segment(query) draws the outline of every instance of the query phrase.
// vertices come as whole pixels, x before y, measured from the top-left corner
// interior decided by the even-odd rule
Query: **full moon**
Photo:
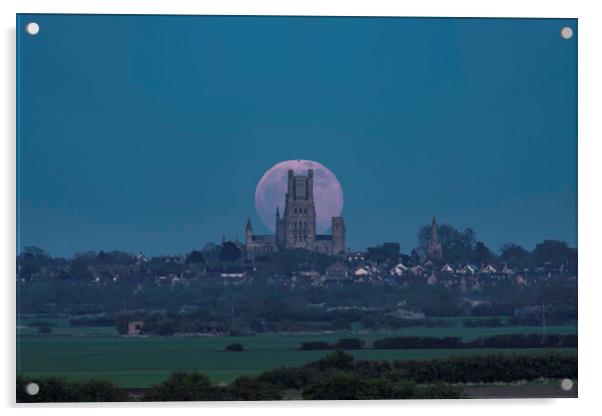
[[[273,231],[275,230],[275,216],[277,207],[282,217],[284,213],[284,203],[287,190],[287,177],[289,168],[295,171],[295,175],[301,174],[306,175],[309,169],[314,169],[314,197],[316,212],[316,233],[322,233],[331,227],[331,218],[341,214],[344,202],[342,186],[333,172],[319,162],[308,160],[289,160],[278,163],[266,171],[257,185],[255,193],[255,206],[258,214],[264,224]]]

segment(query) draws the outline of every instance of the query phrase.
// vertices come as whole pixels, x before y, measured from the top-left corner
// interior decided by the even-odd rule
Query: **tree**
[[[307,365],[311,367],[323,371],[330,369],[345,370],[353,370],[354,357],[352,355],[345,353],[342,349],[337,349],[336,351],[328,355],[321,359]]]
[[[228,345],[225,349],[225,351],[236,352],[240,352],[244,351],[244,347],[243,346],[241,343],[235,343]]]
[[[228,387],[229,398],[233,400],[257,401],[264,400],[281,400],[281,397],[276,387],[272,384],[245,376],[242,376],[233,381]]]
[[[38,333],[43,334],[51,334],[52,332],[52,327],[49,325],[42,325],[38,326]]]
[[[195,250],[194,250],[188,255],[187,259],[187,263],[204,263],[205,261],[202,252]]]
[[[355,373],[338,371],[332,374],[324,375],[309,385],[303,390],[302,395],[304,400],[355,400],[360,399],[360,395],[366,387],[364,381]],[[365,399],[366,397],[361,397]]]
[[[478,265],[483,264],[487,264],[491,263],[495,261],[495,256],[483,242],[478,241],[475,245],[473,252],[471,262]]]
[[[109,264],[110,262],[110,257],[102,250],[98,253],[97,257],[98,261],[102,264]]]
[[[85,259],[81,257],[77,257],[71,261],[69,273],[72,276],[77,279],[83,280],[92,278],[92,273],[90,272],[88,263]]]
[[[396,261],[400,254],[400,247],[399,243],[393,242],[386,242],[382,244],[383,245],[368,248],[368,258],[373,261],[380,263],[387,261]]]
[[[38,402],[42,403],[53,402],[119,402],[127,400],[127,394],[125,390],[120,388],[112,383],[107,381],[94,380],[86,381],[69,381],[57,378],[41,378],[29,379],[17,375],[16,390],[17,402],[22,403]],[[35,395],[29,395],[26,391],[26,386],[33,381],[39,385],[39,393]]]
[[[219,260],[223,262],[234,262],[238,260],[241,256],[241,250],[237,246],[237,245],[232,242],[225,242],[222,246],[219,255]]]
[[[416,383],[408,380],[401,380],[393,385],[393,389],[392,396],[393,399],[410,399],[418,397],[418,387]]]
[[[187,372],[179,371],[173,373],[166,381],[150,388],[145,394],[143,398],[144,401],[215,401],[224,399],[224,391],[220,387],[213,384],[208,377],[197,372]]]
[[[122,265],[126,265],[131,264],[135,262],[135,257],[127,253],[119,251],[115,251],[105,252],[102,249],[97,256],[97,261],[101,264]]]
[[[36,273],[40,271],[42,267],[50,263],[51,259],[49,255],[40,248],[33,246],[26,246],[17,259],[17,268],[19,277],[28,280]]]
[[[531,255],[538,266],[539,265],[548,262],[556,266],[562,264],[568,264],[574,266],[577,264],[577,250],[569,247],[567,243],[559,240],[545,240],[541,243],[537,244]]]
[[[419,264],[420,262],[420,256],[418,253],[417,249],[412,249],[411,254],[410,252],[409,260],[410,264],[415,265]]]
[[[533,263],[529,252],[519,245],[512,243],[507,243],[502,245],[500,250],[501,252],[500,256],[500,260],[508,265],[509,267],[514,268],[521,270],[525,268],[531,268],[533,265]]]
[[[364,345],[364,341],[360,339],[354,338],[342,338],[344,339],[339,339],[336,344],[337,348],[350,350],[355,349],[362,349]]]

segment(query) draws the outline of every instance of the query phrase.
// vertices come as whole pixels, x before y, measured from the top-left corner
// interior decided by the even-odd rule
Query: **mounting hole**
[[[26,25],[26,29],[27,33],[33,36],[37,35],[38,34],[40,29],[39,25],[35,22],[31,22]]]
[[[562,38],[567,39],[567,40],[572,38],[573,36],[573,31],[571,27],[566,26],[561,29],[561,34]]]
[[[573,384],[572,380],[568,379],[563,379],[561,382],[561,387],[564,391],[568,391],[572,390],[573,386]]]
[[[28,383],[25,387],[25,391],[28,395],[33,396],[37,395],[39,392],[40,388],[38,384],[33,382],[32,383]]]

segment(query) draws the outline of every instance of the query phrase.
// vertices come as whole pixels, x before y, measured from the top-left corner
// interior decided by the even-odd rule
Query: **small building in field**
[[[130,321],[129,323],[128,321],[128,326],[127,335],[131,335],[135,336],[142,335],[143,331],[144,321]]]

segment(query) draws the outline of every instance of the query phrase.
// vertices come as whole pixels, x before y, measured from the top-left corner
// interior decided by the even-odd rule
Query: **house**
[[[352,252],[347,255],[347,261],[351,263],[361,263],[365,262],[365,256],[363,253],[359,252]]]
[[[515,279],[515,283],[518,285],[525,285],[527,284],[527,280],[521,275],[517,275]]]
[[[428,277],[427,282],[428,285],[433,285],[437,283],[437,279],[434,273]]]
[[[480,273],[489,274],[496,274],[497,272],[497,270],[490,264],[481,269]]]
[[[349,274],[349,268],[341,261],[337,261],[328,267],[325,272],[326,277],[330,279],[344,279],[348,278]]]
[[[452,265],[446,264],[440,269],[440,272],[447,273],[454,273],[455,271],[455,269],[451,266]]]
[[[144,321],[128,321],[127,335],[135,336],[142,335],[143,333]]]
[[[402,276],[406,271],[407,273],[408,268],[401,263],[399,263],[391,269],[389,270],[389,274],[393,276]]]
[[[166,255],[164,256],[160,256],[160,260],[164,263],[176,263],[176,264],[180,263],[184,263],[185,259],[184,256],[179,255]]]
[[[362,266],[357,268],[356,268],[354,272],[353,271],[354,276],[358,277],[363,276],[367,276],[371,273],[370,272],[369,268]]]
[[[411,270],[413,274],[418,275],[423,274],[424,272],[424,268],[422,267],[423,266],[417,265],[413,267],[412,266]]]
[[[478,272],[479,270],[475,265],[469,264],[467,264],[459,270],[458,269],[457,273],[462,274],[474,274]]]
[[[150,259],[145,256],[141,251],[136,257],[136,263],[138,264],[142,264],[150,262]]]
[[[182,276],[172,276],[171,279],[171,285],[172,287],[182,283],[186,280],[181,277]]]
[[[237,278],[241,279],[246,277],[247,275],[246,270],[243,268],[229,268],[220,272],[220,277],[225,278]]]
[[[422,264],[422,267],[425,269],[430,269],[434,267],[434,263],[430,260],[428,260]]]
[[[320,277],[320,273],[318,271],[312,270],[302,270],[304,271],[299,271],[297,272],[299,276],[309,279],[317,279]]]

